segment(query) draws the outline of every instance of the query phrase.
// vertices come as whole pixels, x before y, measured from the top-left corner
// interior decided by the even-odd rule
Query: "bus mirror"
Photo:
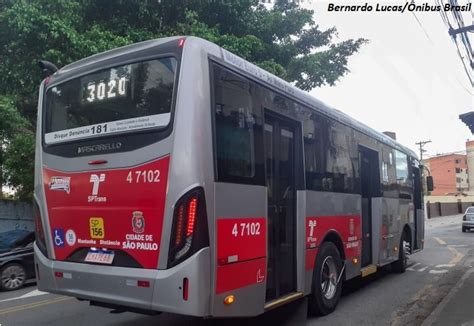
[[[433,178],[432,176],[427,176],[426,178],[427,190],[429,191],[433,191],[434,187],[434,183]]]
[[[57,66],[50,62],[45,60],[38,60],[38,65],[41,70],[44,77],[50,76],[51,75],[58,71],[58,70]]]

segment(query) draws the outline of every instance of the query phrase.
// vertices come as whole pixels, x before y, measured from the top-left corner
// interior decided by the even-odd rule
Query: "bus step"
[[[361,276],[364,277],[365,277],[374,273],[377,271],[377,266],[375,265],[369,265],[361,269]]]
[[[303,292],[294,292],[279,298],[266,303],[264,307],[265,311],[271,310],[272,309],[289,302],[294,301],[303,297],[304,296]]]

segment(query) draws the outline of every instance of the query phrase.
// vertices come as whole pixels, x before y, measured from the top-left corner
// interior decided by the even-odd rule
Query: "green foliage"
[[[30,123],[20,114],[16,108],[14,98],[0,95],[0,170],[0,180],[2,185],[7,185],[15,189],[18,197],[25,199],[31,196],[33,189],[34,148],[34,144],[35,140]]]
[[[135,42],[172,35],[194,35],[210,40],[306,90],[326,84],[333,85],[342,76],[348,72],[347,60],[366,40],[348,40],[337,43],[333,42],[336,28],[321,30],[313,19],[313,11],[300,8],[294,1],[279,0],[269,9],[255,0],[223,1],[199,0],[163,0],[159,1],[133,0],[100,1],[94,0],[0,0],[0,94],[0,156],[0,165],[6,176],[3,181],[15,187],[21,196],[27,196],[32,187],[32,172],[37,90],[42,75],[37,66],[37,59],[48,60],[62,66],[93,54]]]

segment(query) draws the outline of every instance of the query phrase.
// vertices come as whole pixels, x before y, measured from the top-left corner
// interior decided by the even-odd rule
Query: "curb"
[[[449,303],[462,287],[465,281],[474,271],[473,266],[467,270],[455,285],[431,313],[423,322],[420,326],[429,326],[433,324],[433,323],[437,321],[441,313],[447,305]]]

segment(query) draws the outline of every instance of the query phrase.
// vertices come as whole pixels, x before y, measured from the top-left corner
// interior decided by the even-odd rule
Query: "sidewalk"
[[[456,214],[458,215],[453,215],[437,217],[434,217],[430,219],[425,219],[425,227],[428,228],[436,227],[440,225],[444,225],[459,224],[462,220],[462,218],[463,214]]]
[[[474,326],[474,250],[471,250],[464,262],[464,266],[468,267],[468,269],[437,307],[422,324],[422,326],[455,325],[470,326]]]

